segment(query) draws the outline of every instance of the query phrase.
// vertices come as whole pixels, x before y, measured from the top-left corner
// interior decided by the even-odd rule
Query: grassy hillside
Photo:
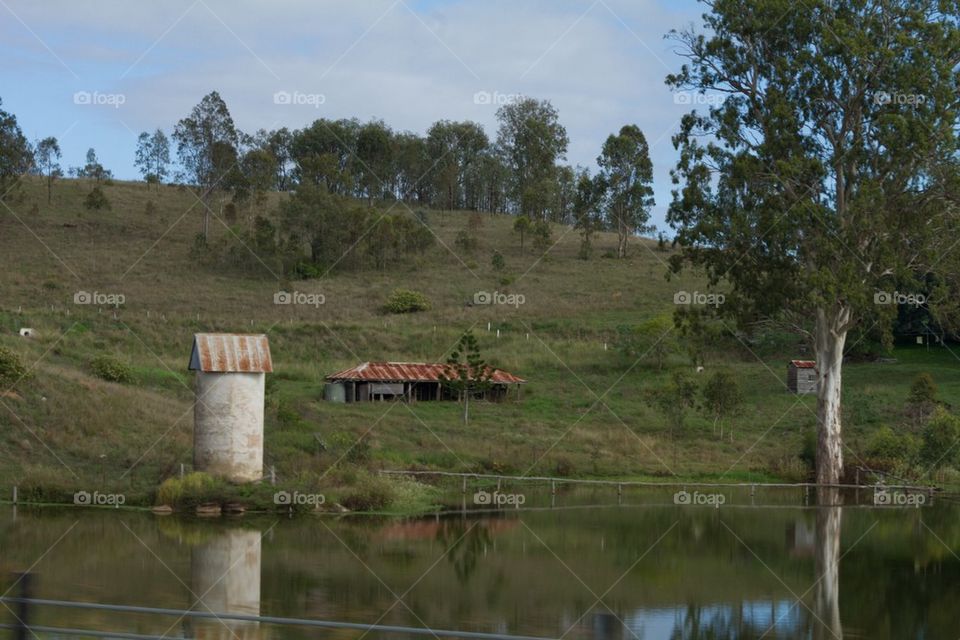
[[[468,213],[428,211],[426,220],[438,242],[424,254],[382,271],[334,272],[320,279],[290,282],[254,257],[245,269],[203,266],[191,252],[203,208],[189,191],[167,186],[157,193],[140,184],[118,183],[104,187],[113,209],[94,213],[82,207],[89,183],[67,180],[56,183],[50,204],[41,183],[28,182],[22,200],[0,210],[0,345],[16,350],[32,374],[0,403],[0,492],[12,485],[63,489],[114,487],[144,495],[191,460],[193,376],[186,370],[192,334],[201,331],[267,332],[276,370],[269,378],[266,457],[283,481],[341,485],[357,481],[357,468],[432,468],[585,475],[736,478],[797,477],[803,431],[815,424],[815,398],[791,396],[785,389],[785,362],[800,354],[794,341],[769,335],[748,345],[731,336],[711,346],[704,376],[721,367],[734,373],[747,395],[744,412],[721,442],[707,417],[692,413],[683,434],[675,441],[664,417],[644,401],[644,391],[662,386],[673,369],[694,369],[683,351],[671,356],[661,371],[650,361],[635,363],[612,348],[616,327],[672,312],[675,291],[705,289],[694,276],[665,279],[666,253],[649,241],[635,241],[626,261],[603,257],[617,245],[614,235],[600,235],[593,260],[578,260],[579,234],[565,227],[554,228],[555,245],[545,254],[520,247],[509,217],[483,214],[479,249],[469,254],[455,248],[456,234],[467,226]],[[442,361],[465,329],[476,330],[486,360],[529,380],[520,401],[476,405],[469,427],[462,424],[458,405],[450,403],[336,405],[322,402],[323,376],[366,360]],[[848,460],[855,463],[868,435],[882,424],[899,425],[911,378],[922,370],[932,373],[944,402],[960,405],[957,361],[949,350],[897,349],[895,363],[845,366]],[[386,316],[380,308],[396,286],[422,291],[433,301],[430,312]],[[88,363],[102,353],[129,363],[136,377],[131,384],[112,384],[93,376]],[[523,294],[522,306],[469,306],[478,290]],[[281,289],[325,296],[321,306],[274,305],[274,293]],[[77,291],[124,295],[122,307],[73,304]],[[254,212],[271,217],[281,195],[274,194]],[[505,255],[506,269],[499,273],[490,266],[494,249]],[[222,221],[212,221],[215,239],[233,234]],[[254,210],[241,212],[236,229],[247,226]],[[36,338],[19,338],[20,327],[35,328]],[[364,433],[370,449],[349,447]]]

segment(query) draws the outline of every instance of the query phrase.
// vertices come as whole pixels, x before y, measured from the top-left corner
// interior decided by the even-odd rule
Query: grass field
[[[141,184],[119,183],[104,187],[113,209],[92,213],[81,206],[90,184],[66,179],[55,184],[51,204],[39,182],[27,182],[22,200],[0,208],[0,345],[16,350],[32,374],[0,399],[0,492],[15,483],[45,497],[83,488],[117,488],[144,497],[191,459],[193,382],[186,363],[195,331],[267,332],[276,370],[269,377],[265,459],[283,482],[344,486],[356,480],[357,465],[371,469],[408,467],[605,477],[796,478],[803,474],[798,459],[804,431],[815,424],[815,398],[793,396],[785,390],[786,361],[802,355],[799,343],[780,335],[745,342],[732,335],[710,347],[703,376],[722,368],[734,373],[746,395],[744,410],[719,440],[708,417],[692,413],[682,434],[675,440],[664,416],[645,402],[644,392],[662,386],[674,369],[694,369],[684,351],[671,355],[662,371],[649,361],[632,362],[612,347],[617,326],[672,313],[674,292],[706,288],[693,274],[666,280],[666,253],[649,240],[635,240],[625,261],[603,256],[616,247],[616,236],[600,234],[592,260],[578,260],[579,234],[564,226],[554,228],[555,245],[546,253],[520,248],[509,217],[483,214],[477,251],[463,254],[453,243],[470,216],[460,212],[428,212],[427,221],[438,242],[424,254],[383,271],[334,272],[316,280],[286,282],[266,260],[240,270],[200,265],[191,252],[203,208],[189,191],[170,186],[153,192]],[[465,329],[476,331],[486,361],[528,379],[520,401],[476,404],[466,427],[455,403],[333,405],[322,400],[324,375],[369,360],[442,361]],[[847,462],[856,463],[872,430],[904,424],[903,405],[913,376],[931,372],[945,404],[960,406],[958,359],[950,349],[895,349],[893,364],[852,363],[844,368]],[[433,301],[431,311],[397,316],[379,310],[396,286],[422,291]],[[104,352],[131,365],[135,382],[115,385],[91,375],[89,360]],[[523,294],[519,306],[468,304],[479,290]],[[320,306],[273,304],[277,290],[324,294]],[[123,295],[121,307],[74,304],[78,291]],[[506,269],[500,274],[490,266],[494,249],[505,255]],[[213,220],[215,238],[233,233],[223,222]],[[348,447],[365,433],[370,453]],[[272,216],[279,193],[256,211]],[[18,337],[21,326],[38,331],[32,340]],[[254,214],[240,214],[241,227]]]

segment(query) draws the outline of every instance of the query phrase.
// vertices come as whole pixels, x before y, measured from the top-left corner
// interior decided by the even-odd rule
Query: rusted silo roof
[[[207,372],[229,372],[264,373],[273,371],[271,355],[267,336],[263,334],[254,335],[202,333],[195,335],[190,361],[189,369]]]

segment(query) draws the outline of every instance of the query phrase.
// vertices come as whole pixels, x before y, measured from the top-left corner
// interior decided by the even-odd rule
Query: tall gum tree
[[[819,369],[817,482],[836,485],[844,477],[841,404],[843,355],[849,331],[889,326],[895,305],[877,305],[876,293],[903,289],[944,268],[956,238],[958,66],[960,62],[959,2],[927,0],[708,0],[702,35],[693,29],[669,34],[684,61],[681,71],[666,78],[672,89],[709,96],[707,111],[687,113],[673,142],[681,155],[672,177],[676,187],[667,217],[683,250],[673,259],[675,271],[686,264],[704,269],[713,285],[723,282],[730,290],[720,312],[733,315],[743,327],[759,321],[784,322],[806,334],[814,350]]]

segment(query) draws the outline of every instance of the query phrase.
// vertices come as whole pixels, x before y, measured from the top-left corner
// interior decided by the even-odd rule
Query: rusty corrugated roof
[[[195,335],[190,361],[189,369],[207,372],[231,372],[264,373],[273,371],[271,355],[267,336],[262,334],[253,335],[237,334],[203,333]]]
[[[807,360],[791,360],[790,364],[798,368],[816,368],[816,362]]]
[[[437,363],[374,362],[366,362],[355,367],[329,375],[326,380],[401,382],[439,382],[441,373],[448,369],[448,365]],[[498,369],[493,369],[490,381],[499,384],[524,384],[525,380],[505,371]]]

